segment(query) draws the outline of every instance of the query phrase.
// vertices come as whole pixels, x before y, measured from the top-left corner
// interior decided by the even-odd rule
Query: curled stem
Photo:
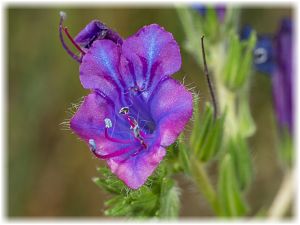
[[[204,44],[204,36],[202,36],[201,39],[202,55],[203,57],[204,71],[206,77],[210,92],[214,108],[214,119],[216,119],[218,112],[217,108],[217,104],[215,94],[213,89],[212,82],[209,75],[206,59]]]

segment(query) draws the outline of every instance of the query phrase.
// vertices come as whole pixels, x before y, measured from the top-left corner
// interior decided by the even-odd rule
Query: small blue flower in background
[[[293,59],[292,54],[292,21],[286,17],[281,22],[278,32],[274,35],[258,35],[257,43],[254,52],[254,66],[257,71],[271,75],[272,83],[273,98],[276,115],[280,128],[284,128],[287,127],[290,133],[293,133],[293,80],[292,63]],[[251,26],[244,26],[239,37],[243,40],[248,39],[252,30]]]
[[[271,36],[267,35],[258,35],[257,40],[257,42],[254,51],[254,58],[253,60],[255,68],[257,71],[271,75],[273,73],[274,67],[274,58],[273,41]],[[240,35],[241,40],[247,40],[250,36],[251,32],[253,29],[248,25],[247,25],[243,27],[241,32]]]

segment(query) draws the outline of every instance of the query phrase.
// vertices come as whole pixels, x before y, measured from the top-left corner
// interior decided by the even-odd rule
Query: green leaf
[[[229,139],[228,148],[228,150],[231,154],[234,167],[234,169],[239,185],[240,190],[244,190],[248,188],[252,180],[253,176],[253,172],[251,156],[249,150],[248,146],[245,139],[239,135],[235,136],[237,137],[233,137],[230,141]]]
[[[199,96],[196,94],[194,94],[193,97],[193,126],[192,131],[190,137],[190,144],[194,150],[197,146],[198,145],[197,143],[199,139],[199,135],[201,128],[202,125],[200,120],[199,105]]]
[[[243,216],[246,214],[247,210],[246,202],[244,200],[237,181],[237,178],[234,172],[234,168],[232,159],[231,155],[227,153],[223,159],[220,166],[219,170],[218,193],[219,210],[221,211],[221,215],[227,217],[232,217]]]
[[[251,136],[255,133],[256,129],[256,126],[252,117],[250,110],[249,102],[248,99],[240,98],[239,97],[238,112],[238,119],[237,117],[239,128],[239,133],[242,137],[246,138]]]
[[[181,134],[178,139],[178,143],[177,141],[179,154],[178,159],[180,164],[183,169],[184,172],[188,174],[190,173],[190,168],[189,151],[187,145],[184,141],[184,134]]]
[[[237,75],[238,77],[238,73],[241,57],[241,47],[239,39],[239,36],[235,33],[231,32],[229,36],[228,56],[227,57],[225,66],[224,71],[224,77],[223,77],[225,85],[230,89],[234,89],[235,87],[235,82]]]
[[[241,61],[238,73],[238,75],[235,80],[235,86],[238,87],[242,87],[246,81],[250,74],[251,69],[253,64],[253,50],[256,44],[256,35],[255,31],[252,31],[249,39],[246,43],[246,45],[243,49],[243,53],[244,53]]]
[[[209,6],[211,7],[207,7],[207,9],[205,17],[204,30],[204,32],[208,40],[209,38],[210,42],[215,42],[219,37],[219,23],[216,11],[214,8],[214,7]]]
[[[129,188],[106,167],[96,169],[101,173],[101,177],[96,177],[92,180],[100,187],[112,194],[111,198],[105,202],[106,209],[104,214],[111,217],[133,217],[137,218],[162,217],[175,217],[178,215],[179,205],[179,190],[170,176],[172,175],[173,171],[169,164],[171,162],[164,160],[149,178],[143,186],[136,190],[133,190]],[[170,159],[170,154],[166,155],[165,159]]]
[[[201,161],[207,161],[212,159],[213,158],[220,152],[222,144],[223,138],[223,128],[225,116],[225,114],[224,114],[219,118],[218,118],[212,123],[208,133],[205,135],[206,137],[202,146],[200,146],[200,152],[199,157]]]
[[[213,108],[212,106],[208,101],[205,106],[204,112],[202,114],[199,121],[196,122],[199,124],[195,125],[195,123],[194,122],[194,126],[200,126],[199,127],[195,136],[196,137],[194,143],[192,143],[192,148],[194,149],[196,157],[197,155],[198,157],[200,149],[204,142],[207,134],[209,131],[213,122]]]
[[[174,181],[170,180],[171,179],[164,178],[162,182],[161,188],[160,201],[160,206],[158,215],[162,218],[176,218],[178,215],[180,206],[179,191],[179,190]]]
[[[239,90],[245,86],[250,75],[251,67],[252,69],[253,52],[256,42],[256,36],[255,31],[251,33],[249,40],[245,41],[241,41],[237,33],[231,32],[229,36],[228,57],[227,55],[226,63],[224,69],[224,77],[223,75],[224,83],[230,91],[235,91]]]
[[[216,156],[219,151],[221,147],[223,136],[223,129],[225,114],[215,120],[214,121],[213,111],[214,109],[210,103],[206,103],[204,111],[201,116],[199,121],[196,122],[202,126],[197,130],[198,134],[195,134],[195,138],[192,147],[194,150],[196,156],[202,161],[208,161]],[[198,126],[195,123],[194,126]]]
[[[200,39],[201,37],[204,33],[202,29],[203,29],[203,19],[198,14],[194,9],[193,11],[190,7],[182,6],[176,6],[176,10],[182,25],[186,38],[185,46],[187,51],[193,55],[197,61],[197,63],[201,65],[201,46]]]
[[[240,10],[238,7],[235,7],[227,6],[226,11],[224,22],[224,27],[223,25],[224,30],[223,33],[228,34],[233,31],[233,32],[237,32],[239,28],[239,24]]]
[[[96,177],[92,178],[93,182],[98,186],[105,189],[108,192],[114,194],[118,194],[125,190],[126,189],[128,189],[121,180],[120,180],[113,174],[111,172],[107,167],[100,167],[102,168],[97,168],[97,171],[101,173],[102,175],[102,177]]]

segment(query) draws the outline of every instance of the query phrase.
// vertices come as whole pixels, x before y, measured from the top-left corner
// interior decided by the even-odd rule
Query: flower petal
[[[120,35],[109,28],[104,24],[98,20],[92,20],[90,23],[85,26],[85,28],[80,31],[75,38],[76,43],[86,48],[89,48],[95,40],[108,39],[116,43],[122,44],[122,38],[119,36]]]
[[[133,189],[137,189],[143,185],[146,181],[149,176],[151,175],[165,155],[167,150],[163,147],[158,144],[153,144],[150,148],[141,150],[141,152],[135,156],[129,156],[129,158],[123,162],[118,161],[114,159],[107,160],[112,172],[117,175],[120,179],[124,181],[127,186]]]
[[[171,33],[168,32],[163,28],[156,24],[145,26],[141,29],[133,36],[124,41],[122,47],[122,53],[128,60],[133,66],[136,79],[139,87],[142,87],[145,83],[146,87],[145,88],[149,87],[153,83],[157,82],[162,77],[166,75],[170,75],[174,73],[180,69],[181,65],[181,59],[180,50],[178,45],[174,39]]]
[[[139,143],[133,137],[132,133],[129,128],[125,123],[125,126],[121,118],[113,116],[114,111],[113,107],[106,102],[104,98],[94,92],[86,97],[76,113],[73,117],[70,122],[70,126],[73,131],[83,140],[88,143],[90,139],[94,139],[96,146],[96,153],[100,155],[105,155],[114,153],[123,149],[129,149],[128,153],[133,152],[138,150]],[[114,138],[112,140],[122,140],[124,143],[113,141],[109,139],[105,137],[105,126],[104,119],[106,118],[111,118],[113,126],[109,131],[109,135]]]
[[[119,66],[120,64],[120,47],[113,42],[109,40],[99,40],[94,42],[92,46],[83,58],[82,62],[80,66],[80,79],[82,84],[84,88],[101,90],[103,93],[115,101],[119,99],[122,101],[125,84],[120,74]]]
[[[149,100],[150,107],[152,116],[154,120],[157,125],[157,132],[161,139],[161,146],[168,146],[173,143],[184,128],[184,127],[191,117],[193,109],[192,96],[190,92],[186,90],[184,86],[177,81],[169,77],[166,77],[160,81]]]
[[[91,43],[94,40],[98,38],[100,38],[100,39],[104,38],[107,32],[108,28],[102,23],[98,20],[93,20],[88,24],[86,25],[84,29],[83,29],[76,35],[75,40],[78,44],[84,47],[88,47]]]
[[[93,138],[95,138],[100,135],[103,131],[105,126],[104,121],[105,118],[110,118],[113,112],[113,108],[100,96],[94,93],[92,93],[85,97],[83,102],[76,113],[72,118],[70,122],[70,126],[73,131],[83,139],[86,140]]]

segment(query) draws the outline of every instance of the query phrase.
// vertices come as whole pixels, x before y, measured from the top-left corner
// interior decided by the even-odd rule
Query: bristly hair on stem
[[[213,89],[212,82],[210,78],[206,61],[205,49],[204,46],[204,34],[201,38],[201,42],[202,52],[204,68],[204,72],[207,79],[207,84],[208,82],[209,89],[211,96],[214,108],[214,120],[216,120],[218,112],[217,108],[217,104],[215,94]]]

